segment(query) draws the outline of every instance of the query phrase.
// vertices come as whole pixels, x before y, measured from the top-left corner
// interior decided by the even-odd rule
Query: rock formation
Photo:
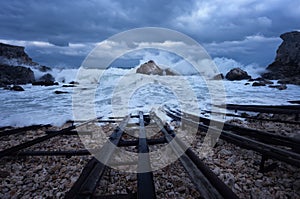
[[[149,75],[169,75],[173,76],[174,75],[178,75],[170,69],[162,69],[152,60],[149,61],[141,65],[136,71],[138,73]]]
[[[267,67],[268,72],[262,75],[262,77],[269,79],[280,79],[285,83],[295,84],[300,85],[300,32],[296,31],[292,32],[285,33],[280,36],[280,37],[283,41],[279,47],[277,51],[276,57],[274,62]]]
[[[1,61],[3,62],[12,60],[16,61],[19,65],[23,64],[30,65],[35,66],[33,65],[38,65],[37,63],[33,62],[31,58],[28,56],[24,50],[25,48],[21,46],[15,46],[7,44],[1,43],[0,44],[0,53]]]
[[[17,84],[23,84],[34,83],[35,81],[34,73],[30,68],[38,69],[42,72],[45,72],[51,70],[49,67],[40,65],[32,60],[24,50],[26,48],[19,46],[15,46],[7,44],[0,43],[0,87],[6,87],[6,85]],[[44,78],[50,78],[49,75]]]
[[[231,81],[236,80],[250,79],[252,77],[250,76],[249,76],[247,72],[239,68],[235,68],[231,69],[226,75],[225,78]]]
[[[0,64],[0,87],[5,87],[6,85],[17,84],[24,84],[31,83],[35,81],[35,79],[33,71],[29,68],[28,68],[21,66],[14,66],[4,65]]]

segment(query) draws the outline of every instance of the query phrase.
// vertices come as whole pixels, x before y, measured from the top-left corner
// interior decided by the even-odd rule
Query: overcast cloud
[[[276,50],[281,41],[279,35],[285,32],[300,29],[300,1],[292,0],[231,0],[227,1],[217,0],[204,1],[176,0],[172,1],[150,0],[111,1],[107,0],[80,0],[76,1],[62,0],[43,1],[27,0],[10,0],[8,1],[0,1],[0,22],[1,26],[0,41],[8,43],[26,46],[27,51],[33,59],[47,65],[69,65],[78,66],[91,49],[98,43],[117,33],[134,28],[153,26],[173,29],[186,34],[194,39],[204,46],[211,56],[233,58],[245,64],[254,62],[264,66],[270,63],[274,58]]]

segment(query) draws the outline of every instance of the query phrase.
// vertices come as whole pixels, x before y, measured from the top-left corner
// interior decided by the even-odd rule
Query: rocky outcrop
[[[247,72],[239,68],[235,68],[231,69],[226,75],[225,78],[231,81],[236,80],[250,79],[252,77],[250,76],[249,76]]]
[[[170,69],[162,69],[152,60],[149,61],[141,65],[136,71],[136,73],[139,73],[149,75],[169,75],[173,76],[174,75],[178,75]]]
[[[24,50],[25,48],[21,46],[15,46],[7,44],[1,43],[0,44],[0,56],[2,59],[2,61],[5,61],[5,59],[10,60],[14,60],[18,62],[18,64],[34,65],[38,65],[38,64],[32,61],[32,60],[27,54]]]
[[[17,84],[26,84],[31,83],[35,81],[35,79],[33,71],[29,68],[28,68],[21,66],[14,66],[4,65],[0,64],[0,85],[1,87],[5,87],[6,85]]]
[[[40,65],[32,60],[25,51],[25,48],[21,46],[17,46],[6,44],[0,43],[0,87],[6,87],[6,85],[17,84],[21,84],[34,83],[35,81],[34,72],[29,68],[41,70],[41,72],[45,72],[51,70],[49,67]],[[49,73],[42,77],[49,79],[52,77],[52,83],[54,79]],[[41,80],[44,81],[46,80]]]
[[[268,72],[262,75],[262,77],[269,79],[280,79],[284,80],[285,83],[295,84],[300,85],[300,32],[296,31],[285,33],[280,36],[280,37],[283,41],[279,47],[277,51],[276,57],[274,62],[267,67]]]

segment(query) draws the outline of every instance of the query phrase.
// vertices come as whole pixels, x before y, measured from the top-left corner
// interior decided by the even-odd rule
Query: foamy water
[[[94,104],[96,116],[108,116],[116,113],[123,108],[123,113],[135,112],[139,110],[148,111],[152,108],[158,108],[164,105],[173,107],[188,108],[190,104],[197,104],[201,110],[206,110],[210,108],[211,100],[211,94],[205,81],[199,76],[183,76],[179,77],[157,76],[150,76],[130,73],[129,70],[112,68],[105,71],[100,80],[95,79],[91,82],[86,82],[79,85],[76,89],[81,90],[83,95],[87,93],[94,95]],[[35,124],[44,124],[61,125],[68,120],[74,119],[73,113],[72,100],[74,88],[63,88],[61,83],[59,86],[44,87],[40,86],[24,85],[25,92],[17,92],[0,89],[0,97],[2,101],[0,108],[0,126],[23,126]],[[223,83],[225,90],[226,98],[221,100],[225,100],[226,103],[247,104],[270,104],[274,105],[289,104],[287,100],[299,100],[300,96],[300,87],[295,85],[287,85],[287,89],[281,91],[273,88],[263,87],[253,87],[250,85],[244,85],[247,81],[216,81],[210,81],[211,85]],[[76,79],[77,70],[73,69],[66,69],[55,74],[58,80],[68,82]],[[57,90],[70,92],[58,95],[53,92]],[[82,106],[89,105],[83,96],[81,102]],[[127,88],[135,88],[130,95]],[[128,97],[124,108],[124,96]],[[196,95],[196,100],[193,96],[191,95]]]

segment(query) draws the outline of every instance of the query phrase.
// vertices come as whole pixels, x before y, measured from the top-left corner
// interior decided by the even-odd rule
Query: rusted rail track
[[[64,198],[101,198],[105,199],[112,198],[156,198],[156,193],[154,184],[155,180],[153,176],[151,165],[151,161],[149,157],[149,145],[164,144],[170,144],[172,149],[175,154],[180,154],[178,157],[182,165],[189,175],[196,188],[203,198],[238,198],[235,193],[214,174],[199,158],[199,157],[178,138],[175,133],[163,125],[162,121],[153,112],[149,115],[145,115],[140,111],[138,115],[126,116],[114,130],[107,141],[101,149],[93,152],[94,156],[88,161],[77,180],[66,194]],[[139,172],[137,174],[137,193],[110,195],[96,195],[95,191],[99,184],[107,168],[108,162],[111,162],[116,147],[126,147],[129,146],[136,146],[138,151],[138,162],[127,162],[115,163],[122,165],[129,165],[136,164]],[[69,157],[79,155],[90,155],[91,151],[86,150],[52,151],[22,151],[38,143],[43,142],[60,135],[76,135],[76,127],[84,125],[90,122],[99,122],[99,118],[96,119],[63,129],[59,131],[48,131],[46,135],[4,150],[0,152],[0,158],[8,156],[64,156]],[[128,123],[131,118],[138,118],[138,123],[134,125],[139,128],[139,136],[134,140],[123,140],[125,127],[129,128],[132,126]],[[145,126],[151,123],[157,124],[162,134],[160,138],[151,139],[147,137],[147,133]],[[108,120],[116,119],[115,117]]]
[[[205,118],[186,113],[182,113],[177,110],[170,110],[166,109],[166,113],[175,120],[180,121],[184,121],[192,125],[198,125],[198,128],[204,131],[208,131],[208,129],[217,132],[218,135],[221,131],[220,138],[226,141],[234,144],[246,149],[249,149],[257,152],[262,155],[262,159],[261,166],[260,170],[264,171],[264,162],[266,158],[270,158],[285,162],[300,168],[300,160],[299,145],[300,141],[297,139],[271,134],[267,132],[259,131],[242,127],[226,124],[224,124],[224,129],[219,129],[215,127],[209,126],[209,125],[212,120]],[[290,150],[277,147],[278,145],[282,146],[286,146],[290,148]],[[217,125],[218,121],[212,121]]]

